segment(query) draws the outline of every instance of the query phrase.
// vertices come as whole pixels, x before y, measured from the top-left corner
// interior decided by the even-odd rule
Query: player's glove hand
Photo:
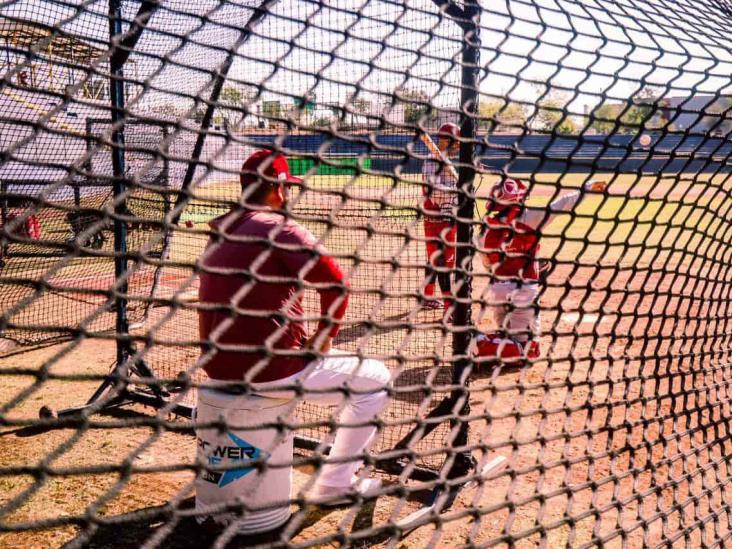
[[[606,191],[608,185],[606,181],[598,180],[592,180],[587,182],[584,186],[585,190],[590,190],[588,191],[594,192],[601,193]]]

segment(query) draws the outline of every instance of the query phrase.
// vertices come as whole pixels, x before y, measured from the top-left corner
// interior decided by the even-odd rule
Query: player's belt
[[[236,395],[240,395],[245,394],[249,392],[253,392],[251,388],[247,385],[243,385],[236,382],[232,382],[231,384],[224,385],[211,387],[207,387],[208,390],[220,392],[227,394]]]

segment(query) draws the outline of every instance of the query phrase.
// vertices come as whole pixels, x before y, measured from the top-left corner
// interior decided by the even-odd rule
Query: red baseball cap
[[[243,164],[241,170],[240,180],[242,187],[260,181],[261,176],[273,182],[277,181],[282,183],[295,185],[304,183],[302,179],[291,175],[286,156],[268,149],[263,149],[257,151],[247,158]]]

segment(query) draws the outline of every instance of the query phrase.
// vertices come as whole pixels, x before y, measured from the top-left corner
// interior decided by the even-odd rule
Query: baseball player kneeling
[[[243,165],[241,177],[242,195],[241,204],[210,223],[213,236],[201,259],[199,326],[204,349],[204,369],[212,380],[246,382],[254,393],[271,398],[299,398],[315,405],[336,406],[338,426],[329,456],[325,459],[309,495],[327,504],[348,503],[357,492],[365,497],[378,493],[380,483],[377,479],[357,478],[356,473],[377,429],[371,421],[376,420],[389,402],[390,372],[382,362],[339,352],[332,345],[348,303],[348,292],[343,272],[336,261],[308,229],[287,216],[288,186],[302,184],[301,180],[292,176],[285,157],[270,150],[260,150],[251,155]],[[321,321],[313,333],[307,334],[302,301],[304,287],[314,288],[320,296]],[[229,391],[239,391],[234,384]]]
[[[539,293],[540,266],[537,258],[540,236],[538,227],[552,221],[556,214],[572,210],[584,194],[578,190],[570,192],[554,200],[547,209],[525,207],[529,187],[518,179],[507,178],[493,187],[487,207],[481,257],[492,281],[486,289],[485,299],[492,310],[498,331],[479,335],[476,339],[474,353],[480,358],[512,362],[537,359],[540,355],[540,321],[537,301]],[[607,185],[604,181],[589,181],[584,186],[584,191],[605,192]]]

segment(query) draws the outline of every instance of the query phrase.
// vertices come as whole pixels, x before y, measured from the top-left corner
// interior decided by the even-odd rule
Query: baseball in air
[[[639,141],[642,146],[646,147],[650,145],[652,140],[650,135],[646,134],[642,134],[639,140]]]

